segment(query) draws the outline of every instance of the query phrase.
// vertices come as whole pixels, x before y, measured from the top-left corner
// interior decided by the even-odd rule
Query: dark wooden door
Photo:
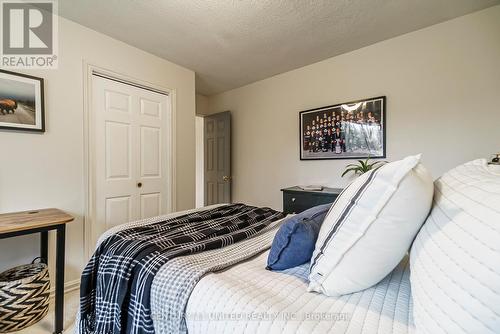
[[[204,179],[205,205],[209,205],[221,203],[230,203],[231,201],[231,150],[231,116],[229,111],[220,113],[204,117],[204,159],[205,163],[204,174]]]

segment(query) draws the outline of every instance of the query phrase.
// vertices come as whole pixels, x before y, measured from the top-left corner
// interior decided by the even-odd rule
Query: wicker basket
[[[19,266],[8,270],[0,274],[0,333],[7,333],[21,330],[34,324],[42,319],[48,313],[50,283],[47,265],[43,263],[35,263],[36,259],[31,264]]]

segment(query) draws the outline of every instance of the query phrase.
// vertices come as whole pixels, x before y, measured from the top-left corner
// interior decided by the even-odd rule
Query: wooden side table
[[[64,281],[65,259],[65,230],[66,224],[74,220],[74,217],[58,209],[51,208],[49,209],[35,210],[12,213],[0,214],[0,239],[3,239],[27,234],[40,233],[40,256],[47,265],[48,261],[48,231],[52,230],[56,230],[56,267],[55,290],[55,316],[54,333],[59,334],[63,332],[64,300]]]

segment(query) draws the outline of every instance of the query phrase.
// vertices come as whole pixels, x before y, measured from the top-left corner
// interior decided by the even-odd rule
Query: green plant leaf
[[[347,173],[352,172],[354,172],[356,174],[360,171],[359,168],[360,167],[350,167],[352,168],[347,168],[343,173],[341,177],[344,177]]]
[[[358,165],[354,164],[349,164],[345,166],[347,167],[345,168],[354,167],[360,167]]]
[[[357,160],[357,164],[348,164],[342,175],[343,178],[347,173],[352,172],[356,175],[361,174],[363,174],[371,170],[379,168],[384,164],[389,162],[385,161],[376,161],[372,163],[370,163],[370,157],[366,158],[368,159],[362,160]]]
[[[366,163],[364,161],[360,160],[358,160],[358,161],[360,165],[361,169],[365,171],[367,167]]]

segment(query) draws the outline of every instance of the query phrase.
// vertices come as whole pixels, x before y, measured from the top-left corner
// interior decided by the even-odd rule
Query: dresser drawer
[[[299,213],[315,206],[334,202],[338,194],[327,194],[320,192],[308,192],[304,191],[300,192],[296,191],[289,191],[283,190],[283,209],[285,213]]]
[[[313,206],[311,202],[311,198],[305,194],[295,193],[283,193],[283,207],[285,213],[298,213],[308,209]]]

